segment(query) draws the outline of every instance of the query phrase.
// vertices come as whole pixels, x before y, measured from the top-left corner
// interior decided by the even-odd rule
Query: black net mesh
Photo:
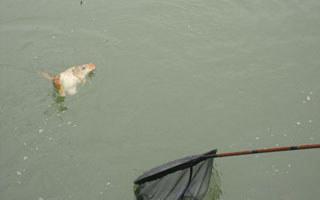
[[[152,169],[136,179],[135,184],[136,184],[135,193],[137,200],[202,200],[207,192],[213,168],[213,158],[207,157],[208,154],[212,155],[216,153],[216,150],[204,154],[186,157],[178,160],[176,160]]]

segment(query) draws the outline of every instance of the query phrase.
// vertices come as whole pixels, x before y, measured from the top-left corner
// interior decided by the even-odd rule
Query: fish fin
[[[55,76],[52,75],[47,72],[42,71],[38,71],[39,75],[46,79],[51,81],[55,79]]]

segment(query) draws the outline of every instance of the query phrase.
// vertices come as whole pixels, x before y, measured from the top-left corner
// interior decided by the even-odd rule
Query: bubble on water
[[[23,160],[27,160],[28,158],[28,156],[25,156],[24,155]]]
[[[287,134],[283,134],[284,137],[287,137]]]
[[[307,101],[303,100],[302,102],[303,104],[307,103]]]
[[[25,146],[27,146],[27,143],[25,142],[22,144]]]
[[[19,176],[23,175],[22,174],[22,172],[20,171],[16,171],[16,174]]]
[[[38,151],[39,149],[38,145],[37,147],[36,145],[35,150]]]
[[[39,129],[38,132],[41,133],[45,130],[43,129]]]
[[[261,138],[259,137],[255,137],[256,140],[259,140]]]
[[[307,101],[310,101],[311,99],[310,95],[309,97],[308,95],[306,98]]]
[[[38,200],[44,200],[44,198],[43,197],[39,197]]]
[[[314,122],[310,119],[310,120],[307,121],[310,123]]]
[[[288,168],[291,168],[291,164],[288,164]]]
[[[70,121],[68,121],[67,124],[70,125],[73,123]]]
[[[106,183],[107,187],[108,186],[112,184],[109,182]]]
[[[54,35],[53,34],[52,39],[56,39],[56,36]]]
[[[298,121],[297,120],[296,125],[300,126],[302,124],[300,123],[302,122]]]
[[[51,141],[54,139],[52,137],[48,137],[48,140]]]
[[[312,137],[308,138],[313,141],[315,139]]]
[[[18,183],[19,185],[23,183],[21,181],[17,181],[17,185]]]
[[[273,172],[278,173],[279,171],[279,169],[274,165],[272,165],[272,168]]]
[[[102,190],[100,193],[99,191],[100,195],[104,195],[103,194]]]
[[[314,93],[311,91],[308,93],[311,95]]]
[[[72,127],[76,127],[78,125],[74,124],[73,123]]]

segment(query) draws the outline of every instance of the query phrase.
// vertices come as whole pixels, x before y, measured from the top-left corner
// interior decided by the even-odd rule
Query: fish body
[[[48,73],[44,72],[41,72],[42,76],[47,79],[52,81],[54,87],[60,96],[73,95],[77,93],[77,88],[81,83],[85,83],[87,75],[92,72],[97,68],[94,64],[90,63],[91,64],[87,64],[76,66],[71,67],[57,75],[53,76]]]

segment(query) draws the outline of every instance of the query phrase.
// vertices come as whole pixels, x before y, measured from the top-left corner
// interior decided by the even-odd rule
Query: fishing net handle
[[[313,149],[320,148],[320,144],[302,144],[304,145],[290,146],[276,147],[270,148],[266,148],[251,150],[247,150],[234,152],[230,152],[215,154],[210,154],[204,156],[207,158],[228,157],[235,156],[247,155],[252,154],[269,153],[276,152],[289,151],[300,150]]]

